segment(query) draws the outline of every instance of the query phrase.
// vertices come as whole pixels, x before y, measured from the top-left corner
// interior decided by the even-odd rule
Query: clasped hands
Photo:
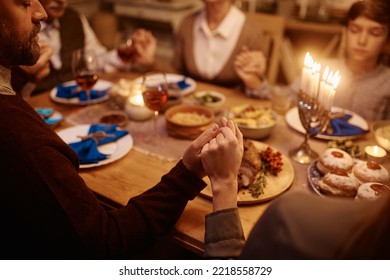
[[[19,66],[26,74],[28,76],[28,80],[32,82],[38,82],[42,80],[50,74],[50,60],[53,53],[53,51],[52,47],[47,44],[41,44],[40,47],[40,55],[37,61],[34,65],[30,66]]]
[[[223,117],[218,125],[215,123],[190,144],[183,156],[183,164],[190,170],[201,178],[207,175],[210,179],[213,196],[213,205],[214,211],[237,207],[237,176],[241,164],[243,153],[243,135],[234,122]]]
[[[263,82],[266,68],[266,59],[262,51],[251,51],[248,47],[244,45],[241,49],[240,53],[235,57],[234,64],[235,70],[237,74],[243,82],[248,89],[254,89],[258,88],[261,84]]]
[[[150,67],[154,65],[155,61],[155,56],[157,45],[157,41],[150,31],[140,28],[135,31],[132,35],[131,38],[136,42],[134,46],[136,50],[136,55],[135,59],[139,65],[146,67]]]

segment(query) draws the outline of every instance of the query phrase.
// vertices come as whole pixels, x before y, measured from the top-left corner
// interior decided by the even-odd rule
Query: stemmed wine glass
[[[152,72],[148,72],[143,76],[142,83],[143,87],[142,92],[144,102],[146,107],[153,111],[154,111],[154,123],[153,134],[148,136],[145,140],[147,142],[152,142],[156,144],[161,143],[159,135],[157,129],[157,123],[159,111],[164,107],[168,100],[168,85],[165,73]]]
[[[95,53],[91,51],[87,51],[83,49],[76,49],[72,54],[72,70],[74,78],[76,82],[81,89],[85,91],[87,98],[86,104],[91,103],[91,96],[90,94],[92,89],[98,80],[99,78],[98,72],[99,74],[100,68],[98,58]]]
[[[303,164],[307,164],[318,158],[318,153],[317,153],[311,149],[308,143],[309,138],[314,136],[325,131],[328,125],[330,117],[330,107],[328,106],[325,107],[317,98],[300,91],[298,98],[298,107],[299,117],[304,128],[306,132],[304,142],[296,149],[290,151],[289,155],[296,161]]]
[[[126,66],[126,70],[129,71],[137,53],[137,51],[135,47],[136,42],[134,38],[130,37],[132,36],[126,32],[124,32],[119,34],[117,38],[116,47],[117,55]]]

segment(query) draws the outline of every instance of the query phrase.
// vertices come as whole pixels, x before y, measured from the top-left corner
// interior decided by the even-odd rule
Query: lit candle
[[[313,65],[313,60],[309,52],[307,52],[305,56],[304,63],[302,70],[301,83],[301,90],[307,94],[309,94],[309,92],[311,85],[311,73]]]
[[[322,79],[320,83],[320,86],[318,99],[321,104],[325,107],[326,103],[326,101],[328,89],[327,79],[329,74],[329,68],[327,65],[323,73]]]
[[[148,119],[153,115],[153,111],[150,110],[145,106],[144,101],[142,95],[142,89],[139,87],[133,87],[133,92],[129,97],[125,105],[125,109],[130,118],[137,121],[140,121]]]
[[[382,148],[376,145],[374,146],[366,146],[365,149],[367,160],[371,160],[376,162],[379,163],[383,162],[387,154],[385,150]]]
[[[319,81],[321,66],[322,65],[316,62],[315,61],[313,68],[313,96],[316,98],[318,98],[319,90]]]

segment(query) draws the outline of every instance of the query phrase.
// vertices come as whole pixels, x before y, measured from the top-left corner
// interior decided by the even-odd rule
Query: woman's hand
[[[266,59],[264,55],[261,51],[250,51],[247,46],[243,46],[240,53],[236,57],[234,63],[235,70],[237,74],[243,82],[247,88],[251,89],[255,89],[259,87],[263,81],[266,68]]]
[[[214,211],[237,207],[237,193],[238,189],[237,177],[241,164],[243,153],[243,136],[237,126],[233,121],[222,118],[220,127],[219,134],[208,143],[203,146],[201,153],[201,157],[204,169],[210,179],[213,196],[213,205]]]

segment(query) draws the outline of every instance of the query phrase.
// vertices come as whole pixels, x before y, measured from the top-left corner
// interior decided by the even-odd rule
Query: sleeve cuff
[[[205,228],[206,226],[205,237],[205,256],[211,258],[237,258],[240,254],[245,242],[245,238],[240,219],[238,208],[232,208],[219,211],[206,215]]]

